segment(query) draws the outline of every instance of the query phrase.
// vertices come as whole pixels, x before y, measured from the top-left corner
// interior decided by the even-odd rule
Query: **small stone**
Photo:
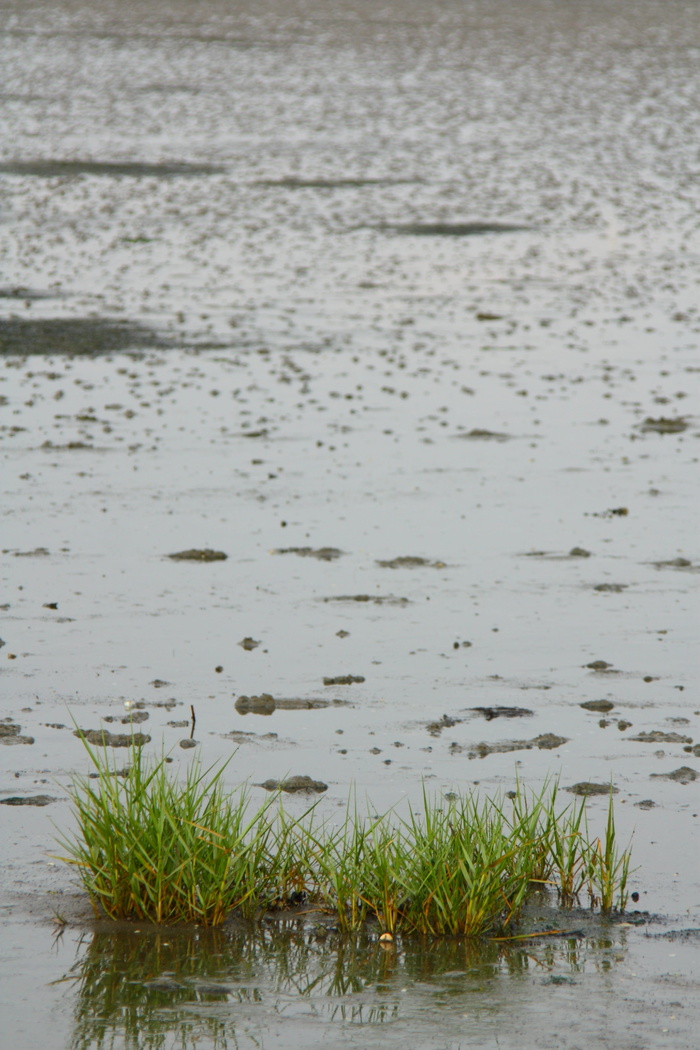
[[[594,700],[581,703],[579,706],[586,710],[602,713],[606,713],[612,710],[615,705],[610,701],[603,699],[598,700]]]

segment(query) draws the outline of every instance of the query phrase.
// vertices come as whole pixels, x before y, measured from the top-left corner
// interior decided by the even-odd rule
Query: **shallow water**
[[[231,986],[222,1000],[157,991],[134,1004],[144,1037],[168,1045],[320,1045],[521,1046],[524,1011],[530,1046],[695,1047],[698,941],[650,936],[700,926],[697,782],[666,777],[684,767],[699,774],[697,677],[698,249],[697,177],[699,21],[695,5],[675,2],[365,4],[46,3],[3,4],[4,75],[0,102],[3,257],[0,321],[5,498],[3,529],[5,717],[22,728],[2,739],[1,798],[51,795],[50,806],[3,806],[5,946],[1,956],[4,1028],[16,1045],[39,1046],[50,1013],[55,1046],[97,1046],[103,1006],[86,975],[94,965],[144,981],[134,935],[93,930],[65,869],[51,858],[53,827],[70,823],[65,778],[88,763],[72,726],[126,733],[131,711],[149,715],[137,728],[187,762],[197,750],[207,763],[232,754],[231,783],[307,775],[328,784],[321,807],[341,814],[352,789],[379,809],[475,785],[488,793],[559,776],[563,785],[613,781],[622,842],[634,832],[635,890],[649,922],[587,938],[583,976],[572,969],[566,942],[543,964],[539,947],[512,965],[489,949],[468,965],[404,944],[395,958],[367,941],[349,963],[335,944],[307,953],[305,928],[223,942],[221,966],[198,934],[176,935],[196,974]],[[240,1014],[241,958],[248,952],[257,999]],[[195,548],[225,552],[225,561],[176,561],[167,556]],[[590,798],[591,829],[601,831],[607,799]],[[533,713],[492,719],[475,709],[502,706]],[[340,971],[359,975],[351,993],[323,975]],[[179,752],[195,708],[197,748]],[[70,922],[52,948],[54,909]],[[454,990],[444,971],[475,968]],[[603,698],[615,705],[605,714],[580,705]],[[297,950],[295,983],[285,977],[288,954]],[[565,740],[553,749],[536,745],[548,733]],[[75,966],[80,982],[52,985]],[[237,703],[267,693],[275,705]],[[632,739],[659,731],[681,739]],[[114,1046],[131,1037],[117,1023]],[[345,674],[364,681],[323,685]]]

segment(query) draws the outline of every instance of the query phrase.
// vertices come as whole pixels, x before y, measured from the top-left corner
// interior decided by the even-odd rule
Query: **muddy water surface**
[[[13,1046],[336,1046],[696,1048],[700,909],[698,794],[700,726],[697,655],[699,383],[698,10],[688,2],[378,3],[11,3],[2,3],[0,364],[4,486],[1,771],[4,942],[0,956],[4,1030]],[[503,791],[558,775],[563,787],[613,785],[622,841],[634,833],[634,910],[606,926],[585,915],[559,917],[567,936],[520,950],[400,944],[387,953],[370,937],[346,945],[308,916],[252,932],[126,931],[92,924],[68,870],[52,858],[54,827],[70,827],[66,778],[88,766],[75,726],[120,740],[134,729],[153,755],[165,745],[180,764],[230,757],[230,784],[308,779],[326,786],[318,806],[341,815],[352,787],[378,809],[420,801],[421,791]],[[588,790],[591,829],[602,830],[607,799]],[[290,809],[308,806],[308,796],[289,794]],[[56,914],[69,921],[53,941]]]

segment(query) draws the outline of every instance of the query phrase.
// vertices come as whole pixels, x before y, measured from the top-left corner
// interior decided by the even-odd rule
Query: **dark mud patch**
[[[556,552],[541,551],[533,551],[525,552],[524,556],[546,560],[555,561],[565,561],[588,558],[592,556],[591,552],[579,546],[576,546],[570,549],[568,553],[564,554]]]
[[[553,750],[568,742],[568,739],[551,733],[546,733],[529,740],[514,740],[491,743],[483,742],[465,747],[454,742],[450,747],[450,753],[461,753],[466,751],[469,759],[484,758],[491,754],[509,753],[514,751],[535,749],[546,750]]]
[[[656,569],[674,569],[691,572],[700,572],[700,565],[695,564],[689,559],[682,557],[677,557],[672,559],[666,560],[655,561],[651,563]]]
[[[224,734],[224,738],[233,741],[238,744],[247,744],[261,742],[277,742],[279,739],[278,734],[274,732],[270,732],[263,734],[257,734],[251,731],[233,730],[231,732]]]
[[[323,679],[323,686],[344,685],[350,685],[365,682],[365,676],[346,674],[345,675],[335,676],[325,676]]]
[[[610,701],[603,699],[599,700],[587,701],[580,704],[580,707],[586,710],[599,713],[608,713],[616,706]]]
[[[693,741],[691,737],[685,736],[674,732],[655,731],[641,732],[634,736],[626,738],[631,741],[649,743],[668,743],[691,744]]]
[[[35,743],[35,738],[21,735],[21,726],[10,719],[0,722],[0,744],[11,745],[30,745]]]
[[[222,561],[227,559],[228,555],[224,552],[205,548],[203,549],[190,549],[166,555],[168,558],[175,561],[186,561],[207,562]]]
[[[97,356],[111,353],[171,348],[174,344],[166,340],[154,330],[136,323],[89,318],[30,320],[15,318],[0,319],[0,355],[25,357],[32,355],[64,355]]]
[[[614,794],[618,793],[618,789],[614,787],[609,783],[605,784],[593,782],[579,782],[564,789],[580,797],[584,797],[609,795],[611,791]]]
[[[629,514],[629,509],[626,507],[618,507],[616,508],[609,508],[604,511],[598,512],[591,512],[590,516],[596,518],[609,519],[617,517],[627,517]],[[589,516],[587,513],[585,516]]]
[[[267,716],[271,715],[276,710],[276,703],[274,697],[270,694],[264,693],[256,696],[251,696],[243,695],[239,696],[234,705],[240,715],[255,714]]]
[[[269,779],[259,784],[255,785],[263,788],[268,791],[284,791],[290,793],[323,793],[328,789],[328,785],[322,781],[318,781],[306,775],[295,775],[282,780]]]
[[[13,557],[43,557],[51,555],[49,549],[42,547],[37,547],[32,550],[24,551],[13,551]]]
[[[238,645],[246,651],[252,651],[261,645],[260,641],[256,640],[249,636],[247,636],[240,641]]]
[[[427,723],[426,727],[431,736],[439,736],[444,728],[450,728],[463,722],[463,719],[455,718],[444,714],[441,719]]]
[[[359,594],[357,595],[343,595],[326,597],[322,599],[325,602],[341,602],[370,603],[379,605],[405,606],[410,604],[410,599],[389,595],[375,595]]]
[[[296,710],[303,711],[325,709],[329,707],[349,707],[354,706],[349,701],[341,699],[333,699],[329,700],[312,698],[282,698],[275,701],[277,710]]]
[[[35,161],[8,161],[0,163],[0,174],[49,178],[58,177],[73,177],[86,175],[105,177],[154,178],[170,178],[178,176],[198,176],[216,174],[226,170],[219,166],[203,165],[176,162],[156,164],[137,162],[99,162],[83,160],[39,160]]]
[[[637,428],[642,432],[655,432],[661,434],[676,434],[685,431],[689,425],[685,417],[669,418],[661,417],[657,419],[647,417]]]
[[[54,797],[45,795],[36,795],[32,796],[13,796],[6,798],[0,799],[0,804],[12,806],[33,806],[42,807],[51,804],[58,800]]]
[[[603,584],[594,585],[593,590],[600,593],[622,593],[629,587],[625,584],[607,583],[601,583]]]
[[[511,718],[530,717],[535,713],[531,710],[515,706],[494,706],[490,707],[479,706],[468,709],[474,712],[481,715],[488,721],[498,718]]]
[[[638,808],[645,810],[649,810],[656,807],[656,803],[650,799],[646,799],[633,804]]]
[[[115,716],[104,716],[103,721],[109,724],[118,722],[125,725],[131,725],[143,723],[151,717],[148,712],[141,710],[136,710],[123,717]]]
[[[473,428],[467,432],[454,435],[456,437],[463,440],[474,440],[501,442],[505,442],[513,439],[513,436],[502,432],[492,431],[488,429],[480,428]]]
[[[650,774],[651,777],[670,780],[683,785],[686,785],[697,780],[700,776],[692,767],[683,766],[669,773],[663,773],[659,774],[655,773]]]
[[[445,568],[447,564],[439,560],[432,560],[417,556],[401,556],[388,560],[377,560],[377,565],[383,568],[397,569],[408,568],[420,568],[424,567],[439,568]]]
[[[492,234],[502,234],[532,230],[532,226],[486,221],[473,221],[460,223],[442,222],[424,223],[420,222],[391,224],[385,223],[375,225],[368,227],[383,232],[393,233],[406,236],[468,237]]]
[[[270,715],[276,710],[289,711],[303,711],[320,710],[332,707],[352,706],[348,702],[340,699],[292,698],[276,698],[266,692],[257,696],[240,695],[234,705],[237,712],[243,715],[249,714]]]
[[[40,447],[45,450],[58,451],[95,450],[96,446],[90,443],[81,441],[73,441],[62,444],[57,444],[47,439]]]
[[[132,746],[141,747],[151,741],[151,736],[143,733],[113,734],[107,730],[84,730],[78,729],[72,734],[90,744],[103,747],[109,746],[115,748],[124,747],[128,748]]]
[[[288,548],[275,549],[272,553],[277,555],[292,554],[302,557],[310,557],[322,561],[328,562],[336,560],[344,554],[342,550],[331,547],[324,547],[316,549],[309,547],[292,547]]]

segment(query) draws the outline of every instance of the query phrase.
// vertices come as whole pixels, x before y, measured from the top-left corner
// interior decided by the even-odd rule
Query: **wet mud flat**
[[[0,278],[0,430],[4,482],[0,717],[4,1029],[14,1045],[45,1045],[49,1015],[55,1047],[179,1039],[186,1046],[382,1045],[521,1047],[524,1015],[530,1047],[694,1048],[698,1024],[698,815],[697,518],[700,222],[694,202],[700,121],[694,28],[682,3],[507,3],[266,5],[48,2],[3,7],[4,82],[0,94],[3,257]],[[54,826],[70,827],[67,778],[89,767],[77,727],[111,748],[137,734],[146,754],[170,751],[174,766],[230,759],[226,779],[265,797],[267,784],[292,783],[284,805],[342,816],[352,792],[379,811],[458,791],[503,792],[559,776],[563,798],[588,797],[590,829],[602,832],[611,784],[622,843],[634,833],[634,905],[607,928],[567,915],[566,936],[507,953],[498,945],[342,943],[319,916],[295,916],[241,932],[127,930],[94,925],[53,845]]]

